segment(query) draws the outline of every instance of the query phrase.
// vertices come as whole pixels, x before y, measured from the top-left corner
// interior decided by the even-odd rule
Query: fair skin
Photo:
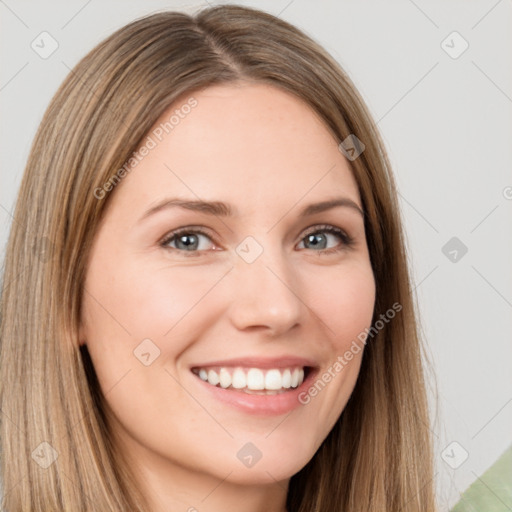
[[[298,392],[305,393],[343,355],[361,331],[370,326],[375,298],[375,284],[369,258],[359,193],[348,163],[330,132],[308,106],[289,94],[263,84],[239,83],[210,87],[193,95],[198,103],[113,191],[112,201],[98,230],[88,263],[79,340],[87,346],[109,408],[115,439],[130,460],[154,512],[173,510],[221,512],[244,511],[284,512],[288,482],[313,456],[338,419],[356,383],[363,351],[358,352],[307,404],[298,400]],[[232,380],[236,367],[247,377],[250,367],[265,376],[271,369],[280,372],[276,391],[225,388],[203,380],[198,374],[225,372]],[[227,202],[234,211],[231,217],[177,207],[164,208],[141,220],[147,210],[168,198]],[[300,217],[305,206],[335,198],[344,198],[344,205]],[[305,367],[305,380],[298,388],[292,387],[285,372]],[[344,238],[317,225],[335,226],[354,239],[348,246]],[[190,228],[163,245],[164,236],[181,227]],[[189,96],[161,116],[165,121]],[[207,234],[199,234],[191,228],[202,227]]]

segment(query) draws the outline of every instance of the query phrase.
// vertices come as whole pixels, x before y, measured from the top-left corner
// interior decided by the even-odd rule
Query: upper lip
[[[313,360],[289,355],[273,358],[253,357],[244,357],[232,359],[218,360],[198,364],[194,364],[191,368],[204,368],[216,366],[221,367],[246,367],[268,369],[274,369],[296,367],[316,367],[317,365]]]

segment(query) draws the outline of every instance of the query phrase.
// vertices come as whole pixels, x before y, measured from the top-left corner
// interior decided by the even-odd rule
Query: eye
[[[321,225],[317,226],[313,226],[313,230],[307,233],[300,243],[307,246],[306,248],[319,248],[318,252],[321,254],[335,253],[352,246],[355,241],[349,235],[339,228],[331,225]],[[325,248],[325,246],[328,242],[328,237],[341,239],[341,244],[330,248]]]
[[[200,256],[199,252],[208,249],[203,245],[209,245],[200,243],[202,237],[209,239],[211,241],[210,237],[206,232],[199,228],[182,228],[169,233],[160,243],[161,246],[168,249],[182,251],[189,253],[184,256]],[[176,244],[174,247],[169,244]]]

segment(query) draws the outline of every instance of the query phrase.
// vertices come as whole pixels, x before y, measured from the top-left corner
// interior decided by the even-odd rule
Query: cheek
[[[214,323],[214,319],[218,317],[214,301],[204,299],[225,273],[222,269],[196,266],[173,268],[161,262],[157,265],[138,260],[118,257],[108,258],[95,259],[89,269],[83,303],[83,316],[86,327],[85,339],[91,355],[96,354],[98,376],[105,374],[105,387],[134,363],[134,352],[143,340],[151,340],[160,352],[159,364],[173,359],[187,348],[206,325]]]
[[[326,326],[325,331],[324,351],[326,358],[323,362],[323,367],[310,388],[300,397],[301,403],[305,404],[311,418],[324,418],[317,435],[320,442],[330,430],[343,410],[352,392],[358,377],[364,348],[360,335],[371,325],[375,299],[375,283],[372,269],[369,261],[360,260],[337,268],[325,269],[324,275],[317,273],[314,281],[317,286],[314,296],[315,312]]]
[[[182,387],[165,371],[166,367],[173,368],[176,360],[200,335],[206,325],[211,324],[218,315],[211,307],[213,303],[201,300],[225,272],[191,267],[178,269],[163,265],[155,266],[139,261],[124,261],[120,258],[98,259],[89,267],[83,304],[84,336],[100,385],[115,418],[121,419],[123,426],[138,436],[149,432],[154,434],[155,443],[159,438],[154,429],[165,421],[177,421],[185,409],[198,416],[205,412],[184,393]],[[190,428],[200,431],[205,426],[199,423]],[[148,365],[144,364],[144,354],[149,354],[145,361]]]
[[[158,265],[134,258],[107,260],[103,259],[101,269],[99,263],[90,267],[86,287],[90,294],[85,294],[85,300],[91,303],[91,309],[105,327],[117,323],[117,332],[129,333],[134,340],[152,336],[161,337],[186,315],[204,297],[215,281],[217,272],[199,271],[195,268],[170,268],[165,266],[165,262]]]
[[[309,294],[315,307],[315,312],[321,319],[326,326],[326,330],[331,348],[339,352],[343,350],[366,328],[371,324],[375,299],[375,283],[372,269],[368,261],[354,261],[353,264],[337,267],[335,271],[331,268],[321,269],[315,273],[315,278],[312,282],[311,290]]]

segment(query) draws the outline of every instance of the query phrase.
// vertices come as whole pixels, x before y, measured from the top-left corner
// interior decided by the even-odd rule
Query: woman
[[[7,251],[1,309],[2,476],[5,511],[81,510],[124,511],[202,510],[289,511],[434,511],[432,457],[419,344],[394,183],[381,139],[357,91],[336,62],[303,32],[268,14],[236,5],[205,9],[194,16],[171,12],[152,15],[123,27],[89,53],[71,72],[50,104],[35,139],[20,190]]]

